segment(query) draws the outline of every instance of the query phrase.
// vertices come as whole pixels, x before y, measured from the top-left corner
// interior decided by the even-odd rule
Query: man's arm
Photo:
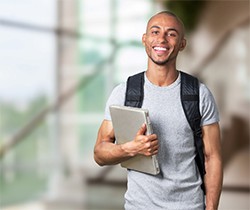
[[[146,156],[151,156],[157,154],[158,150],[158,142],[156,134],[148,135],[144,135],[146,131],[146,125],[142,125],[142,126],[137,133],[134,140],[127,142],[128,143],[118,145],[113,142],[115,142],[114,129],[113,131],[112,121],[104,120],[101,125],[98,134],[94,150],[94,158],[97,163],[101,166],[106,165],[112,165],[120,163],[138,154],[142,154]]]
[[[221,150],[220,133],[219,123],[214,123],[214,124],[203,126],[202,130],[203,130],[204,151],[205,159],[205,163],[206,173],[205,177],[206,199],[206,209],[209,210],[217,210],[218,208],[219,202],[222,186],[223,175],[222,162]]]

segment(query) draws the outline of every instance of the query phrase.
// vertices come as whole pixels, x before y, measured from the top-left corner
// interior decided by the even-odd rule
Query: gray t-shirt
[[[195,151],[193,135],[184,113],[181,103],[180,96],[180,74],[175,82],[168,86],[160,87],[152,84],[145,75],[144,98],[142,108],[148,108],[150,119],[154,133],[158,136],[160,148],[157,156],[159,163],[161,173],[155,176],[142,173],[131,170],[128,170],[128,178],[127,191],[125,195],[125,210],[156,210],[161,209],[168,210],[200,210],[204,208],[204,196],[200,186],[202,182],[195,161]],[[215,102],[211,93],[205,85],[200,83],[200,112],[202,116],[201,126],[214,123],[219,121],[219,117]],[[105,112],[105,119],[110,120],[109,105],[124,105],[126,87],[126,83],[123,83],[114,88],[107,102]]]

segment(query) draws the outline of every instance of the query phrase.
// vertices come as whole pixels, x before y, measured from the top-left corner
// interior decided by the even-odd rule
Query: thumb
[[[137,134],[138,135],[144,135],[146,131],[147,130],[146,125],[144,122],[138,131]]]

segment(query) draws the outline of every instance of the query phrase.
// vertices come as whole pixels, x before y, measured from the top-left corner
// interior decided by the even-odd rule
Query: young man
[[[202,182],[195,160],[196,149],[195,150],[193,133],[187,121],[181,104],[180,95],[180,74],[176,67],[176,60],[179,52],[183,50],[186,45],[186,41],[184,37],[184,26],[180,19],[171,12],[165,11],[155,15],[149,20],[145,34],[143,34],[142,41],[148,56],[148,68],[145,73],[144,96],[142,108],[147,108],[150,114],[150,118],[153,128],[154,134],[145,136],[146,127],[142,125],[133,141],[120,145],[114,144],[115,138],[109,111],[110,104],[124,105],[126,87],[126,83],[119,84],[113,91],[107,102],[105,114],[105,118],[99,130],[94,152],[94,156],[97,163],[102,166],[107,165],[117,164],[138,154],[149,156],[156,154],[158,159],[161,172],[156,176],[138,172],[132,170],[128,170],[128,187],[125,197],[125,209],[130,210],[151,209],[155,210],[159,209],[170,210],[200,210],[205,208],[205,204],[207,210],[217,210],[221,191],[222,181],[222,167],[220,141],[219,117],[213,97],[210,92],[204,84],[199,84],[199,89],[201,121],[204,149],[206,174],[205,179],[206,197],[200,187]]]

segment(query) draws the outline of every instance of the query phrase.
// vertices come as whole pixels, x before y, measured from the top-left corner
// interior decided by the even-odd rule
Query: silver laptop
[[[147,126],[147,130],[146,135],[152,133],[152,128],[149,119],[149,113],[147,109],[138,108],[122,106],[114,105],[109,106],[113,126],[117,145],[118,144],[122,144],[128,141],[133,140],[136,134],[144,122]],[[156,175],[160,172],[159,165],[157,160],[156,155],[150,157],[142,155],[138,155],[131,158],[121,163],[121,166],[130,169],[142,172]]]

